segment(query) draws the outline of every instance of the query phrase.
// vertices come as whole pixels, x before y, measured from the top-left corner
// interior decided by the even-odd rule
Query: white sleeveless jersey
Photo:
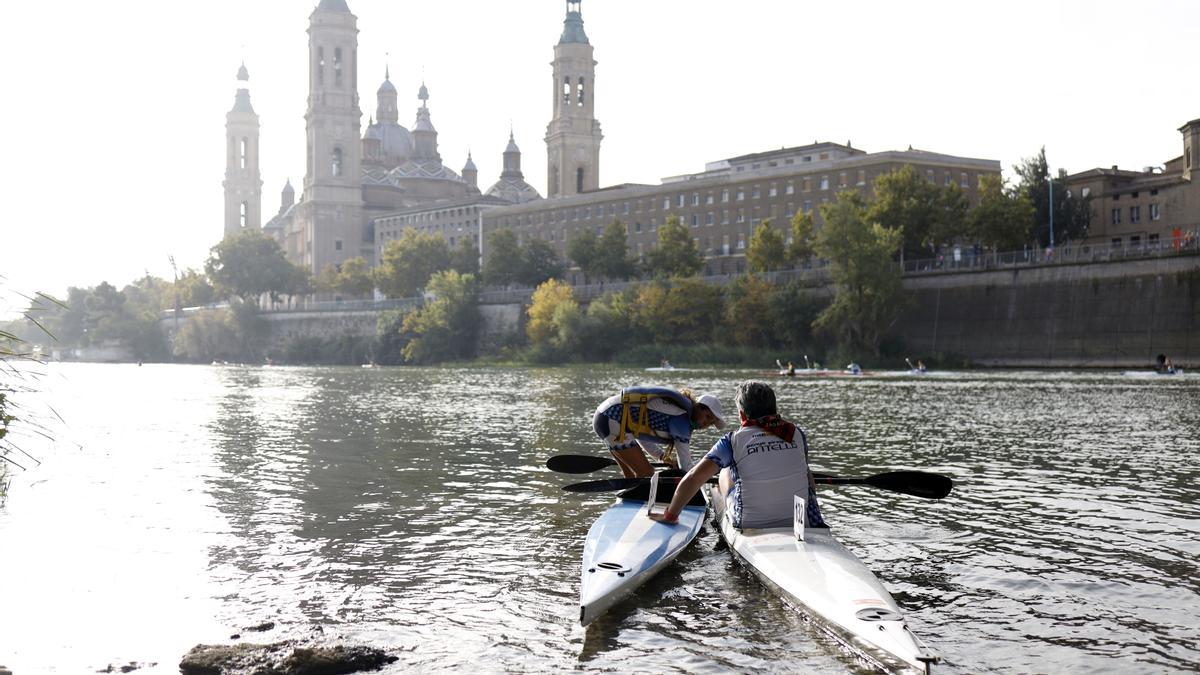
[[[798,428],[791,443],[754,426],[739,428],[730,435],[732,458],[737,478],[734,508],[734,524],[742,528],[788,527],[793,523],[793,494],[810,495],[809,474],[803,434]]]

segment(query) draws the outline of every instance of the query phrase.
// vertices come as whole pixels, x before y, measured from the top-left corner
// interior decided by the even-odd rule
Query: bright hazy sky
[[[942,2],[762,0],[583,0],[583,18],[597,61],[596,114],[602,124],[601,185],[650,181],[702,169],[706,161],[816,141],[846,142],[870,152],[914,148],[1000,161],[1005,170],[1045,145],[1051,168],[1073,172],[1116,164],[1129,170],[1163,163],[1182,154],[1178,126],[1200,116],[1200,92],[1193,73],[1200,3],[1189,0]],[[303,181],[308,19],[314,0],[119,0],[4,2],[0,36],[7,57],[0,109],[4,159],[0,166],[0,273],[9,289],[63,294],[68,285],[126,284],[146,271],[170,279],[169,254],[183,267],[200,267],[223,230],[224,116],[234,102],[235,72],[243,58],[249,70],[252,105],[260,116],[264,222],[275,212],[285,178],[300,190]],[[431,91],[430,107],[444,162],[458,172],[471,148],[485,190],[498,176],[511,120],[528,182],[545,194],[545,134],[553,92],[550,65],[566,8],[563,0],[473,0],[414,2],[347,0],[358,19],[360,99],[365,129],[387,62],[400,95],[401,123],[411,128],[422,77]]]

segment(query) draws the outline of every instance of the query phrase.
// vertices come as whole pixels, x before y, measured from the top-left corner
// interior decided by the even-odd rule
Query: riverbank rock
[[[289,640],[265,645],[246,643],[231,645],[197,645],[184,656],[179,666],[183,675],[339,675],[374,670],[399,659],[378,649],[361,646],[324,646],[302,645]]]

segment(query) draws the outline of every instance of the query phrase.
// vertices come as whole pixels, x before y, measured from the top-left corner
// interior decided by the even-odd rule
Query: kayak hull
[[[851,552],[835,539],[827,528],[806,528],[804,541],[797,540],[791,527],[737,530],[714,486],[709,498],[716,514],[714,519],[730,549],[761,581],[786,601],[810,617],[822,630],[866,660],[889,672],[929,672],[929,665],[940,660],[909,629],[898,605],[870,570]]]
[[[618,500],[594,522],[588,533],[583,552],[580,593],[580,624],[586,626],[628,596],[672,561],[696,538],[707,510],[704,506],[687,506],[680,515],[678,524],[670,525],[652,520],[646,516],[646,504],[640,501]]]

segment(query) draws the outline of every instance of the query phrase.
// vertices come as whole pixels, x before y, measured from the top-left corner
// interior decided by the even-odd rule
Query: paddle
[[[546,465],[551,471],[570,474],[582,474],[591,473],[600,469],[618,465],[614,459],[595,455],[559,455],[548,458]],[[652,466],[662,467],[669,466],[663,463],[651,463]]]
[[[951,491],[953,486],[952,481],[948,476],[930,473],[913,471],[898,471],[878,474],[860,478],[847,478],[818,473],[813,474],[815,482],[819,484],[836,485],[864,484],[881,489],[931,499],[940,499],[946,497]],[[581,493],[604,492],[625,489],[648,483],[649,478],[620,478],[589,481],[562,486],[564,491]],[[679,479],[660,478],[660,482],[675,482]],[[710,479],[709,483],[715,483],[715,479]]]

